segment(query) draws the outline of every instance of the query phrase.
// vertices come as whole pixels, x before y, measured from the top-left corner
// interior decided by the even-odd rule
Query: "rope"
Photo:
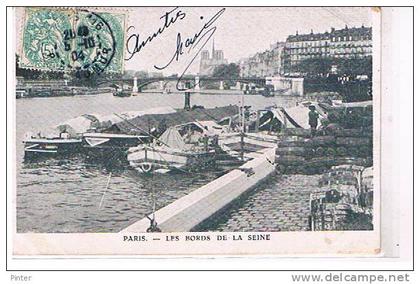
[[[105,196],[106,192],[107,192],[108,186],[109,186],[112,173],[111,171],[108,177],[107,183],[104,191],[99,205],[99,209],[101,209]]]

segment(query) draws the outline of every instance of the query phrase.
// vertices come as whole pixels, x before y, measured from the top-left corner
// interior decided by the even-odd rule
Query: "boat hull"
[[[261,155],[263,149],[272,148],[277,148],[278,139],[276,136],[259,133],[245,133],[242,141],[240,133],[228,133],[230,134],[223,135],[219,137],[219,142],[221,150],[225,152],[232,157],[238,159],[242,159],[242,152],[244,161],[255,158]]]
[[[215,151],[192,153],[187,153],[165,147],[151,148],[147,146],[141,146],[130,150],[127,158],[131,167],[142,173],[177,171],[175,170],[193,172],[208,167],[214,163],[215,155]]]
[[[84,133],[83,138],[82,146],[87,158],[92,159],[106,161],[119,161],[127,161],[127,150],[132,147],[135,147],[148,141],[148,136],[128,135],[124,134],[102,133]]]
[[[24,158],[25,160],[32,159],[40,157],[48,156],[52,157],[57,156],[61,156],[80,152],[82,145],[82,139],[55,139],[29,139],[24,141],[24,149],[25,153]]]

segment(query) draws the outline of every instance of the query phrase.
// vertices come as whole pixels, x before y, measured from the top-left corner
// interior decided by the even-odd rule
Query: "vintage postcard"
[[[11,203],[11,223],[13,255],[17,257],[34,256],[132,255],[139,256],[298,255],[376,256],[381,254],[380,229],[380,96],[380,9],[368,7],[16,7],[9,11],[13,21],[14,51],[7,56],[14,71],[13,95],[15,119],[13,154],[15,159],[13,171],[15,178],[7,190]]]

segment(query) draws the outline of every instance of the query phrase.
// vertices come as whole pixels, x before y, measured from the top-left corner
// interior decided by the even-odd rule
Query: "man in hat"
[[[319,114],[316,112],[315,107],[314,105],[310,105],[309,108],[310,110],[308,114],[309,118],[309,124],[311,128],[311,136],[313,137],[315,136],[318,123]]]

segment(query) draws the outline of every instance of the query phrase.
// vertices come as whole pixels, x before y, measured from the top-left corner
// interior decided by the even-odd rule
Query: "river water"
[[[107,94],[68,97],[20,99],[16,101],[16,160],[17,180],[16,201],[17,229],[19,233],[30,232],[47,233],[70,232],[74,233],[91,232],[117,232],[142,218],[152,211],[152,195],[156,196],[156,207],[160,208],[183,196],[217,177],[217,173],[208,172],[204,175],[176,174],[166,174],[156,175],[152,178],[143,176],[126,166],[111,167],[93,163],[77,157],[66,159],[50,159],[36,162],[24,163],[23,159],[24,149],[22,140],[26,132],[46,132],[57,124],[77,116],[88,113],[103,114],[111,114],[117,112],[141,110],[156,107],[167,106],[183,108],[184,96],[177,94],[168,95],[153,93],[143,93],[129,98],[120,98]],[[193,94],[191,104],[202,105],[208,108],[233,104],[238,105],[241,99],[240,94],[215,94],[209,95]],[[294,98],[280,97],[245,96],[245,105],[251,105],[255,110],[274,105],[288,106],[294,104]],[[111,173],[111,177],[107,191],[105,186]]]

